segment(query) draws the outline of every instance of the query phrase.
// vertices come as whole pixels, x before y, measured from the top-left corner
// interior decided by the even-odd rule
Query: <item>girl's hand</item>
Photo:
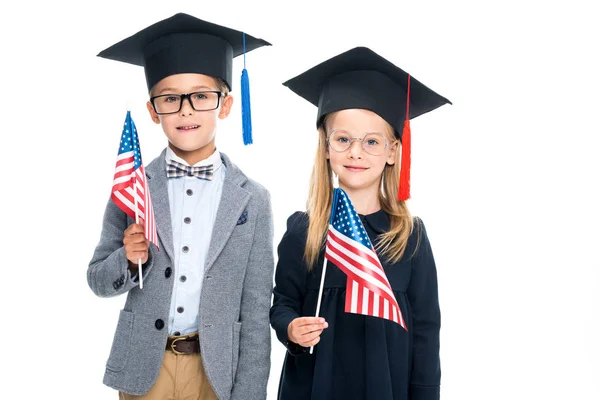
[[[320,336],[324,329],[328,327],[328,324],[323,317],[300,317],[293,320],[288,326],[287,333],[288,331],[288,340],[289,340],[303,347],[310,347],[316,345],[320,340]]]

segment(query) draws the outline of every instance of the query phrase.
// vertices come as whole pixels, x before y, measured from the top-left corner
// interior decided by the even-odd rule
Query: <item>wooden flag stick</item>
[[[134,194],[134,198],[135,206],[134,204],[135,216],[135,221],[137,225],[139,223],[139,219],[137,203],[137,180],[134,174],[134,188],[133,186]],[[143,278],[142,265],[141,258],[138,258],[138,267],[139,281],[139,285],[140,289],[143,289]],[[144,236],[145,238],[145,234],[144,232]]]
[[[316,308],[316,312],[315,317],[318,317],[320,312],[320,308],[322,296],[325,277],[326,273],[327,259],[325,256],[324,259],[322,270],[318,300]],[[331,211],[330,218],[330,226],[332,222],[335,214],[335,205],[337,202],[337,193],[338,193],[335,189],[339,187],[338,177],[334,172],[333,177],[333,183],[334,193],[332,201]],[[313,352],[314,346],[311,346],[309,351],[311,355]]]
[[[316,312],[315,317],[319,316],[321,300],[322,298],[323,287],[326,273],[327,260],[328,259],[324,258],[323,266],[322,270],[322,274],[320,283],[320,287],[319,291],[318,300],[316,308]],[[310,354],[314,353],[313,352],[314,346],[310,346]]]

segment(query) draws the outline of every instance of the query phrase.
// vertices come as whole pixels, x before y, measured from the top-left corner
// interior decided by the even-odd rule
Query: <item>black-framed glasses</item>
[[[219,107],[221,97],[223,96],[223,93],[219,91],[200,91],[187,94],[167,94],[151,97],[150,101],[156,113],[160,115],[177,113],[181,110],[184,99],[187,99],[191,106],[196,111],[208,111],[216,109]]]
[[[360,141],[363,149],[365,152],[371,155],[376,156],[383,154],[389,145],[389,142],[381,132],[371,132],[367,133],[361,138],[352,136],[348,131],[341,129],[334,129],[329,135],[327,140],[330,148],[337,152],[343,152],[349,149],[354,141]]]

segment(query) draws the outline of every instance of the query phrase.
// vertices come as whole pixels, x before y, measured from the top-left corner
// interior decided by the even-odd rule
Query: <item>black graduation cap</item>
[[[346,109],[367,109],[373,111],[385,120],[401,135],[406,117],[406,108],[409,74],[366,47],[357,47],[330,59],[285,82],[285,86],[318,107],[317,127],[321,124],[324,116],[330,113]],[[411,76],[410,83],[411,87],[409,120],[440,107],[450,101],[431,90]]]
[[[102,51],[97,56],[136,65],[143,66],[145,71],[148,91],[160,80],[171,75],[181,73],[198,73],[219,78],[225,81],[231,90],[232,86],[232,62],[233,58],[260,47],[271,44],[263,40],[255,38],[242,32],[205,21],[184,13],[178,13],[171,17],[158,22],[121,41]]]
[[[410,119],[414,118],[451,102],[427,87],[403,70],[366,47],[357,47],[330,59],[285,82],[285,86],[318,107],[317,128],[321,125],[327,114],[346,109],[365,109],[375,112],[393,127],[397,136],[402,142],[402,158],[399,199],[404,200],[409,199],[410,149]]]
[[[198,73],[222,79],[232,90],[232,66],[233,58],[244,54],[244,68],[241,79],[242,119],[244,144],[252,144],[252,135],[249,84],[249,79],[245,64],[245,54],[257,48],[271,44],[264,40],[256,38],[239,31],[205,21],[184,13],[178,13],[169,18],[158,22],[100,52],[97,56],[144,67],[148,90],[165,77],[181,73]]]

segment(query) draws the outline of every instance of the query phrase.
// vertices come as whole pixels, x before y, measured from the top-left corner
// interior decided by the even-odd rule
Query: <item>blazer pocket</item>
[[[243,236],[254,233],[254,224],[249,221],[245,223],[240,225],[236,225],[233,230],[231,236],[232,237],[236,237]]]
[[[130,311],[121,310],[110,354],[105,368],[114,372],[121,372],[126,366],[131,345],[131,340],[134,316],[132,312]]]
[[[238,366],[239,359],[240,345],[240,338],[242,323],[240,322],[234,322],[233,326],[232,349],[232,384],[236,383],[235,382],[236,374]]]
[[[232,232],[231,237],[237,237],[246,235],[254,233],[254,222],[250,219],[246,210],[245,210],[239,218]]]

